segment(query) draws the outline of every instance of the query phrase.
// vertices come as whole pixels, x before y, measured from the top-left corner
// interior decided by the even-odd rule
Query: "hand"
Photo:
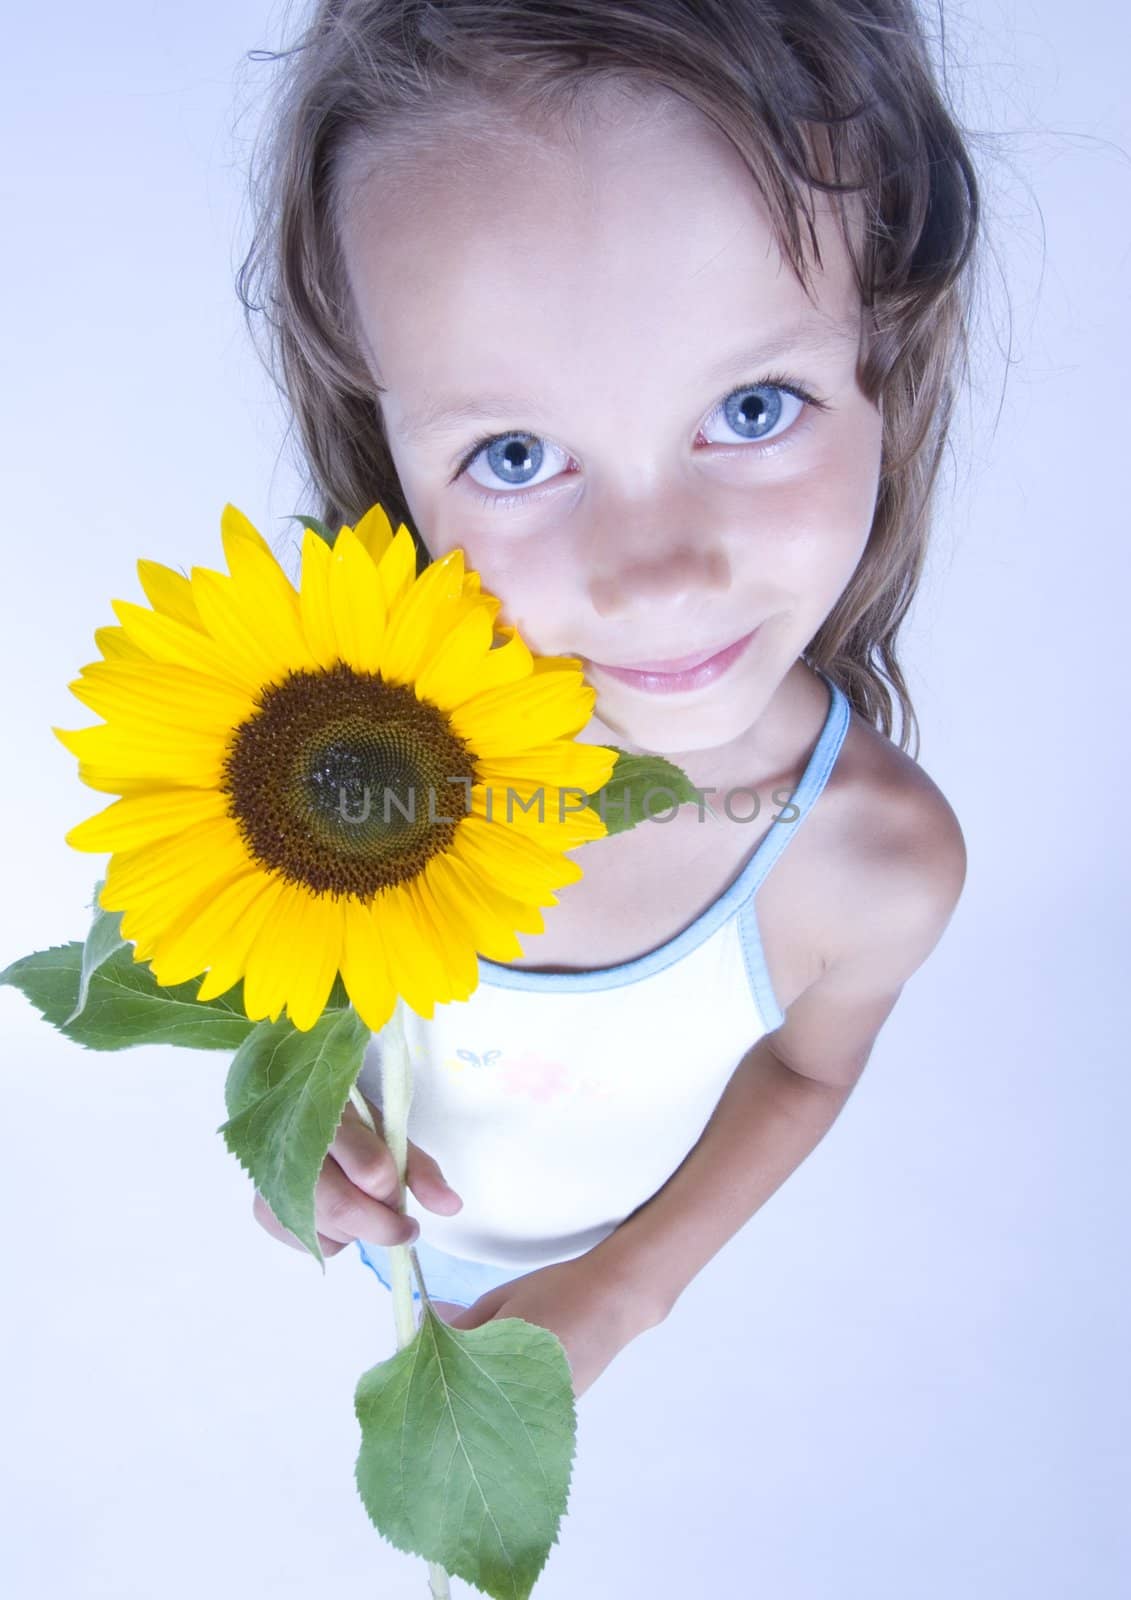
[[[367,1100],[378,1133],[374,1133],[365,1125],[351,1100],[347,1103],[315,1188],[316,1231],[324,1256],[333,1256],[358,1237],[388,1246],[404,1244],[416,1238],[419,1226],[397,1209],[398,1183],[394,1158],[383,1137],[383,1118],[380,1109]],[[462,1207],[462,1201],[447,1184],[435,1159],[407,1140],[405,1185],[424,1206],[442,1215],[452,1215]],[[257,1189],[252,1209],[256,1219],[271,1236],[301,1251],[308,1248],[280,1223]]]
[[[639,1301],[619,1283],[601,1279],[585,1256],[535,1270],[485,1293],[472,1306],[452,1315],[449,1326],[469,1331],[491,1320],[514,1316],[544,1328],[555,1334],[564,1346],[571,1370],[575,1399],[585,1393],[619,1352],[639,1334],[655,1324]]]

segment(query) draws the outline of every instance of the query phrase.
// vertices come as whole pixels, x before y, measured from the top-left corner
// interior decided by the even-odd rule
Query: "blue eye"
[[[737,433],[740,441],[761,442],[773,436],[784,412],[787,426],[796,420],[804,404],[803,398],[774,384],[762,383],[734,391],[711,415],[708,422],[721,415],[727,426]],[[789,402],[794,408],[791,416]],[[725,439],[717,442],[732,442]]]
[[[504,507],[539,497],[522,493],[554,480],[555,473],[539,478],[538,474],[557,459],[559,470],[571,460],[566,452],[534,435],[517,431],[499,435],[489,435],[477,440],[460,463],[450,483],[467,472],[473,483],[492,492],[477,496],[487,506]],[[721,444],[748,443],[753,446],[775,440],[793,424],[807,404],[824,412],[830,406],[785,377],[775,377],[734,390],[709,414],[705,427],[720,417],[735,437],[706,441]],[[485,482],[470,470],[484,457],[483,470],[489,475]],[[519,493],[500,493],[496,487],[517,489]]]
[[[563,462],[569,459],[559,447],[547,444],[532,434],[512,433],[499,436],[493,436],[477,444],[471,457],[466,459],[460,471],[468,470],[473,481],[486,488],[495,487],[491,481],[483,482],[470,471],[482,453],[486,470],[494,476],[495,482],[504,487],[529,488],[538,484],[537,474],[541,469],[547,456],[552,460],[555,455],[563,458]]]

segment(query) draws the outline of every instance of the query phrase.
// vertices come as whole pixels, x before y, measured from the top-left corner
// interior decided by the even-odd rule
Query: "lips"
[[[676,667],[674,671],[670,662],[662,668],[620,667],[590,661],[589,666],[605,676],[615,679],[640,692],[664,694],[680,694],[704,688],[723,675],[746,650],[759,631],[756,627],[751,633],[704,657],[702,653],[687,659],[695,664]]]
[[[721,643],[690,655],[665,661],[640,661],[628,663],[618,663],[592,662],[593,665],[611,667],[626,671],[666,673],[671,674],[692,669],[720,654],[737,641],[733,637]]]

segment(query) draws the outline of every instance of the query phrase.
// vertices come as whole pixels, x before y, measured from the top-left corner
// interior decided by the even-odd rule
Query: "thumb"
[[[477,1309],[474,1305],[460,1310],[447,1319],[448,1326],[467,1331],[479,1326],[486,1319],[481,1315],[477,1315]]]
[[[481,1295],[471,1306],[460,1310],[452,1316],[448,1325],[465,1330],[472,1330],[484,1325],[493,1319],[503,1307],[507,1298],[504,1292],[509,1285],[502,1285]]]

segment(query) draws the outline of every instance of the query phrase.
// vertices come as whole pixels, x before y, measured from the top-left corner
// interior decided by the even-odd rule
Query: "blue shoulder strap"
[[[818,669],[830,692],[830,705],[822,730],[804,771],[784,810],[787,819],[773,823],[740,876],[742,903],[739,915],[739,928],[745,962],[753,994],[768,1033],[774,1031],[786,1017],[774,993],[765,960],[755,905],[756,892],[823,790],[839,754],[850,722],[851,707],[845,694],[822,669]]]

